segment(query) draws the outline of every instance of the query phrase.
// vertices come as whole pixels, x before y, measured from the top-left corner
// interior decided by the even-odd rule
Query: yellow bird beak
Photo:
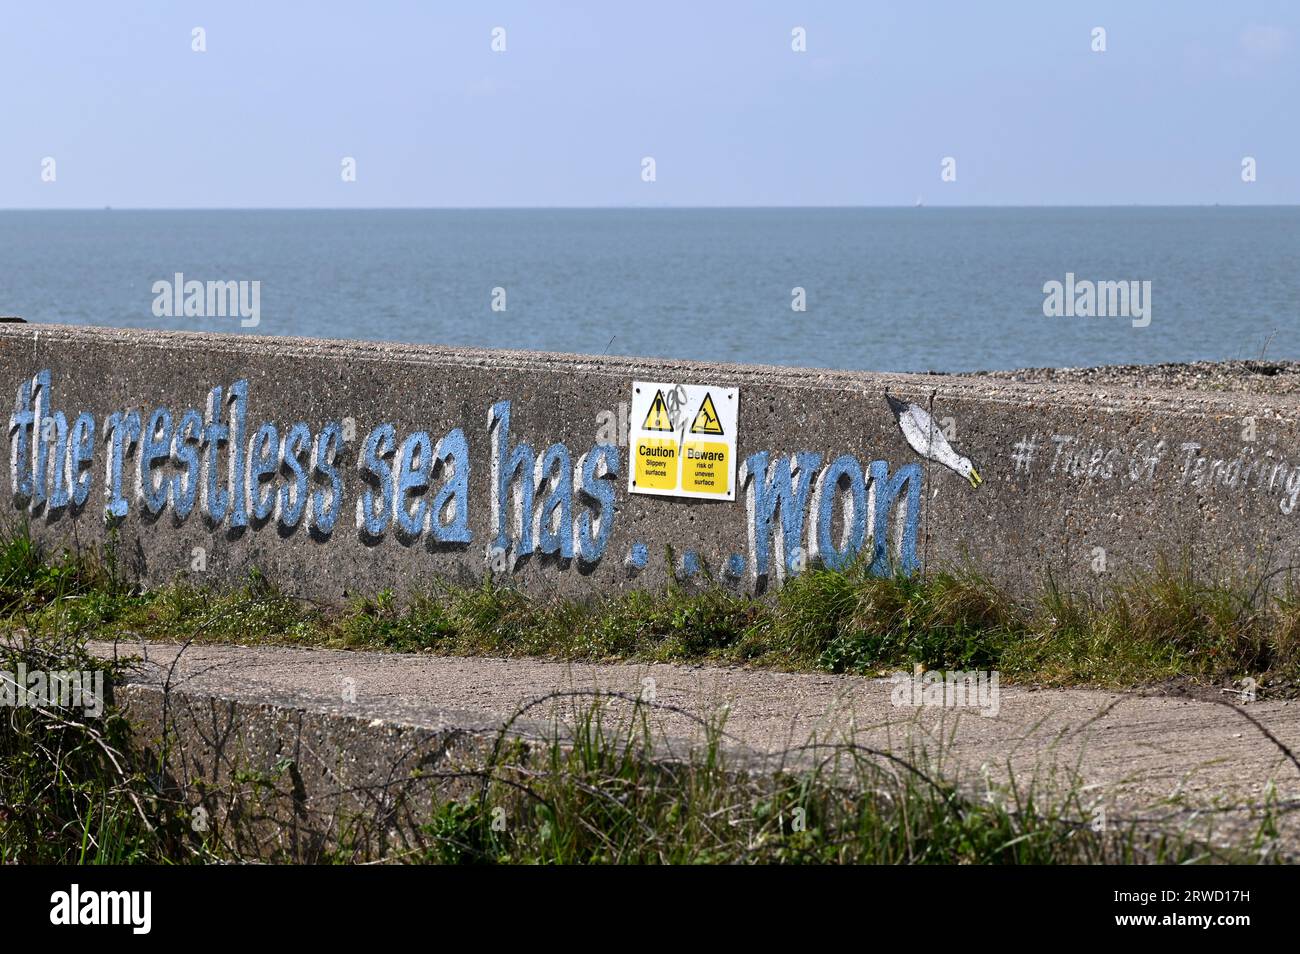
[[[977,488],[984,481],[973,467],[967,478],[973,488]]]

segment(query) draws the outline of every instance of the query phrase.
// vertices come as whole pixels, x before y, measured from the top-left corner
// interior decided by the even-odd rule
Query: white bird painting
[[[906,403],[891,396],[886,392],[886,399],[898,422],[900,430],[910,446],[921,456],[944,466],[968,480],[972,487],[976,488],[982,483],[982,479],[968,457],[962,456],[951,446],[943,433],[926,410],[915,403]]]

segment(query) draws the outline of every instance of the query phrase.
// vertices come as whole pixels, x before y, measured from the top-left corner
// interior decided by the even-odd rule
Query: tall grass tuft
[[[722,721],[707,722],[701,740],[686,752],[661,752],[650,707],[640,702],[611,708],[609,699],[585,700],[555,722],[552,736],[538,743],[505,745],[484,770],[485,781],[476,797],[433,800],[423,845],[406,860],[446,863],[627,864],[1103,864],[1273,861],[1267,819],[1233,848],[1212,848],[1182,832],[1156,831],[1122,819],[1099,831],[1077,786],[1056,797],[1015,781],[974,791],[927,771],[924,752],[906,760],[848,744],[830,744],[786,753],[781,764],[735,761],[725,743]]]
[[[127,721],[111,707],[96,715],[85,706],[74,707],[32,699],[4,710],[0,736],[0,863],[39,864],[114,864],[193,860],[197,855],[196,846],[187,844],[186,828],[174,802],[162,796],[145,767],[132,762]],[[120,666],[91,656],[77,640],[44,635],[0,643],[0,677],[14,681],[19,672],[99,671],[109,687]]]

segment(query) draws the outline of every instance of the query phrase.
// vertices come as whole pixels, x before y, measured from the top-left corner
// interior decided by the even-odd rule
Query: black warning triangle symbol
[[[711,393],[707,392],[689,432],[698,434],[723,435],[723,430],[711,397]]]
[[[656,393],[641,429],[648,431],[661,431],[672,432],[674,428],[666,406],[663,392],[660,388]]]

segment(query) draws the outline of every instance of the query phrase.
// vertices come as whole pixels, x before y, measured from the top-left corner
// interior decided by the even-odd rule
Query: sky
[[[6,0],[0,32],[0,208],[198,208],[776,206],[1243,204],[1300,204],[1300,3],[1274,2],[823,2],[383,2],[20,3]],[[1241,179],[1245,157],[1254,158],[1255,182]],[[1093,50],[1097,27],[1105,29],[1105,51]],[[346,158],[355,160],[355,181],[344,181]],[[492,49],[496,28],[503,30],[505,50]],[[802,28],[807,50],[791,49]]]

